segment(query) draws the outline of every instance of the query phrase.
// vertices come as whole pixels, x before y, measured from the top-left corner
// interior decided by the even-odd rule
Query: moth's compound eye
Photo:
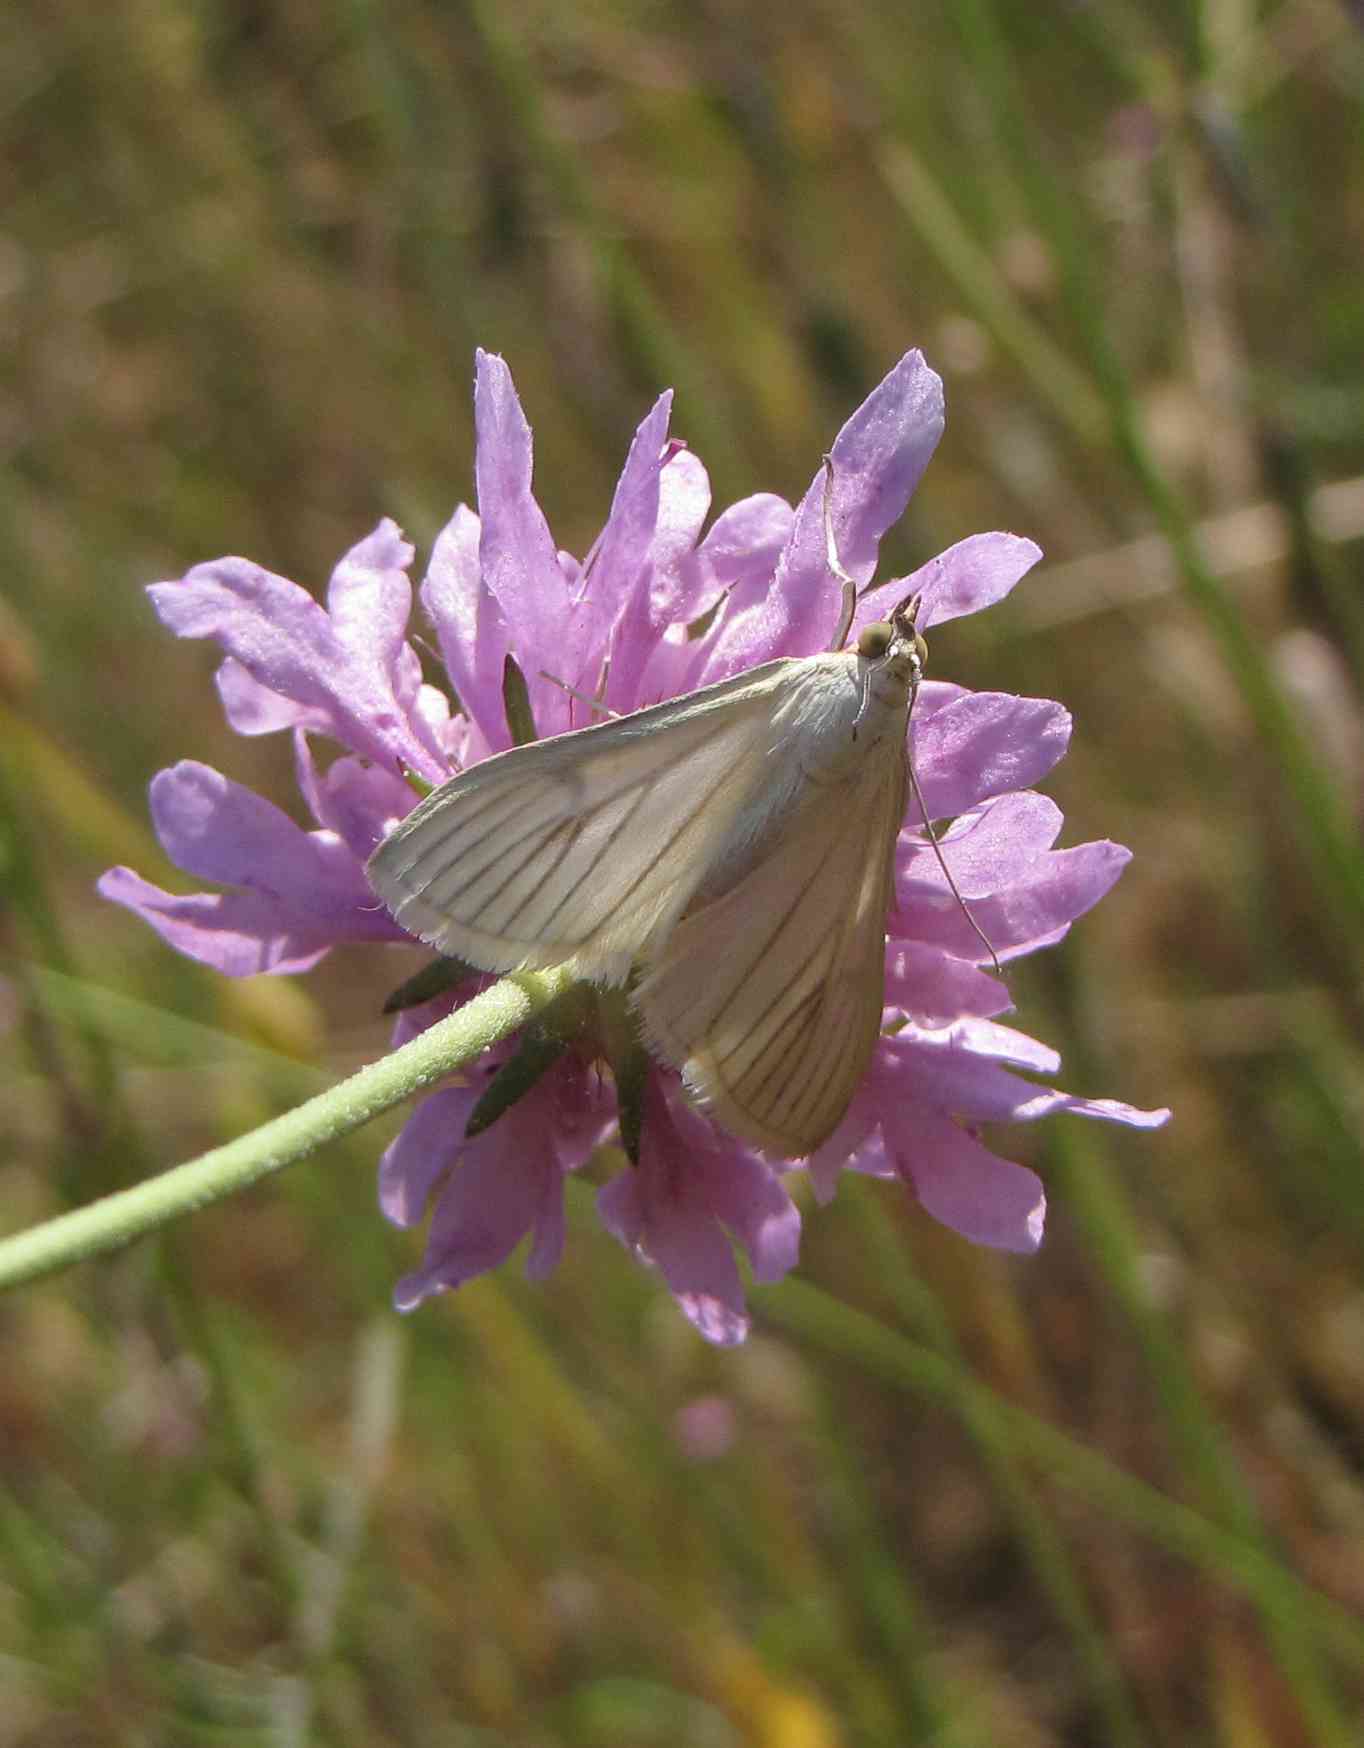
[[[921,671],[926,668],[928,659],[928,647],[923,635],[915,633],[914,640],[914,647]]]
[[[876,659],[884,656],[891,643],[893,635],[891,626],[885,622],[872,622],[864,627],[860,633],[857,648],[859,656],[870,659]]]

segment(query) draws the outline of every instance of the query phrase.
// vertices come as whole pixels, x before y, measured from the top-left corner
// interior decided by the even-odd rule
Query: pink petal
[[[1049,943],[1110,890],[1132,857],[1127,849],[1106,840],[1040,856],[1025,869],[1019,881],[997,894],[972,898],[971,916],[1001,957],[1017,956]],[[982,944],[943,882],[935,888],[925,858],[920,855],[913,858],[913,883],[897,886],[896,902],[888,919],[888,929],[894,937],[930,943],[977,964],[986,956]]]
[[[800,1217],[773,1171],[748,1151],[720,1136],[682,1103],[671,1106],[656,1075],[648,1088],[639,1167],[615,1177],[599,1194],[598,1209],[605,1224],[624,1244],[658,1266],[683,1311],[707,1339],[725,1346],[743,1340],[749,1328],[743,1293],[728,1234],[732,1233],[748,1249],[758,1280],[779,1280],[796,1261]]]
[[[346,846],[329,832],[306,833],[269,801],[204,765],[187,760],[157,774],[150,786],[151,815],[159,840],[175,864],[197,878],[254,889],[270,897],[295,920],[311,920],[321,927],[358,909],[383,914],[369,890],[362,867]],[[370,938],[389,938],[387,930],[376,930]]]
[[[1033,1121],[1045,1116],[1063,1113],[1145,1130],[1160,1128],[1170,1121],[1173,1112],[1168,1108],[1142,1109],[1118,1100],[1082,1098],[1053,1089],[1037,1089],[1032,1096],[1014,1109],[1013,1120]]]
[[[706,1339],[718,1345],[733,1345],[745,1340],[749,1327],[742,1284],[729,1243],[717,1223],[690,1216],[684,1207],[659,1206],[661,1198],[642,1161],[639,1167],[618,1175],[602,1188],[597,1199],[598,1213],[607,1229],[642,1260],[657,1265],[686,1316]]]
[[[879,1129],[869,1134],[845,1164],[845,1168],[859,1174],[888,1179],[899,1175],[888,1153],[885,1137]]]
[[[891,942],[887,958],[885,996],[887,1006],[902,1008],[926,1027],[945,1026],[958,1016],[971,1014],[990,1017],[1009,1010],[1013,1003],[1005,985],[964,960],[918,942]]]
[[[659,628],[652,604],[653,552],[661,506],[661,477],[670,458],[666,449],[672,395],[670,391],[661,396],[637,430],[616,487],[609,516],[585,567],[587,573],[578,591],[578,600],[592,601],[600,624],[611,628],[609,680],[606,701],[613,710],[633,707],[638,677]]]
[[[328,612],[336,637],[358,662],[369,665],[383,677],[382,690],[392,688],[404,658],[414,657],[404,638],[411,607],[411,585],[407,575],[415,550],[402,536],[396,524],[386,517],[370,535],[350,549],[334,568],[327,591]]]
[[[348,755],[333,761],[324,776],[318,775],[305,734],[296,730],[295,766],[300,788],[319,824],[339,837],[361,868],[390,829],[416,805],[417,796],[405,781],[389,771]]]
[[[899,522],[940,439],[944,426],[943,381],[928,367],[920,350],[907,352],[843,426],[831,450],[835,471],[834,526],[836,543],[843,566],[857,578],[869,577],[875,567],[879,543],[887,530]],[[823,472],[822,468],[806,501],[813,497],[820,516],[820,543],[823,547]]]
[[[962,1020],[937,1030],[911,1024],[878,1044],[875,1071],[886,1102],[882,1112],[888,1122],[892,1111],[912,1107],[918,1114],[925,1108],[960,1116],[975,1122],[1012,1120],[1023,1103],[1040,1090],[1004,1068],[981,1049],[978,1033],[972,1033],[973,1022]],[[1058,1064],[1055,1055],[1036,1044],[1037,1059],[1029,1065],[1041,1072],[1053,1072]]]
[[[723,511],[699,545],[680,565],[679,590],[672,617],[684,623],[702,616],[728,590],[730,598],[725,610],[729,619],[760,606],[771,589],[777,563],[791,532],[794,512],[785,500],[773,494],[756,494]],[[723,676],[706,668],[690,683],[695,686]],[[702,640],[707,657],[715,638]]]
[[[661,472],[659,509],[652,550],[653,576],[651,586],[653,625],[660,628],[674,621],[686,622],[698,616],[698,610],[690,601],[697,543],[712,501],[709,475],[698,457],[687,448],[673,452]]]
[[[695,691],[702,682],[698,677],[703,657],[698,653],[704,640],[689,640],[681,627],[670,627],[654,645],[642,671],[636,689],[636,708]]]
[[[234,658],[229,656],[220,665],[214,678],[227,722],[237,732],[247,737],[276,732],[318,720],[317,713],[308,706],[285,697],[259,682]]]
[[[462,504],[437,537],[421,590],[422,601],[435,626],[442,657],[461,707],[478,727],[490,751],[504,750],[512,744],[506,721],[502,689],[504,664],[510,640],[502,609],[483,583],[479,560],[481,528],[478,516]]]
[[[1047,797],[1027,790],[1001,796],[957,821],[940,837],[939,847],[963,898],[991,895],[1019,881],[1050,848],[1064,824],[1060,809]],[[899,883],[907,893],[921,880],[931,889],[945,889],[946,884],[939,861],[927,841],[903,836],[897,850]]]
[[[1031,1253],[1041,1244],[1047,1202],[1040,1179],[1028,1169],[998,1157],[948,1119],[925,1112],[900,1113],[888,1138],[894,1162],[924,1208],[935,1218],[973,1242],[1008,1251]]]
[[[481,1083],[444,1088],[421,1099],[402,1128],[383,1153],[379,1167],[379,1203],[383,1214],[396,1225],[406,1229],[422,1219],[429,1199],[441,1176],[454,1162],[463,1145],[466,1123],[485,1086]]]
[[[528,687],[537,732],[542,738],[570,727],[570,698],[560,687],[541,677],[542,669],[569,685],[578,685],[580,648],[594,620],[594,607],[577,611],[545,518],[532,493],[532,437],[509,372],[502,358],[478,351],[475,394],[476,470],[480,527],[479,564],[483,586],[491,593],[510,632],[513,652]],[[506,730],[500,735],[489,732],[490,744],[498,748],[511,744]]]
[[[839,1175],[849,1160],[867,1145],[880,1119],[880,1101],[877,1089],[870,1080],[865,1080],[855,1094],[848,1110],[834,1131],[804,1163],[817,1200],[822,1206],[831,1201],[836,1191]]]
[[[1071,718],[1062,706],[1052,701],[994,693],[967,693],[924,716],[917,709],[909,727],[915,766],[931,818],[958,816],[992,796],[1029,787],[1046,775],[1065,753],[1070,738]],[[917,808],[911,807],[911,818],[917,817]]]
[[[439,1197],[422,1266],[399,1282],[393,1299],[398,1310],[411,1310],[432,1294],[451,1289],[503,1263],[526,1235],[532,1236],[532,1273],[542,1275],[555,1265],[563,1247],[562,1172],[554,1151],[549,1101],[538,1099],[533,1091],[507,1111],[493,1126],[464,1145]]]
[[[198,761],[184,760],[155,774],[148,789],[155,833],[169,856],[184,871],[203,879],[237,885],[254,884],[267,870],[272,889],[305,890],[319,870],[313,847],[306,833],[273,803]]]
[[[1049,1074],[1057,1072],[1061,1065],[1061,1056],[1053,1048],[1016,1029],[985,1018],[963,1016],[950,1029],[954,1046],[972,1056],[1034,1073]]]
[[[476,469],[481,526],[480,561],[483,582],[497,600],[507,621],[519,627],[543,622],[564,603],[563,577],[545,519],[532,494],[533,438],[503,358],[480,350],[476,356],[475,411],[477,452]]]
[[[1169,1120],[1169,1110],[1144,1111],[1118,1101],[1084,1099],[1021,1079],[1010,1067],[1051,1074],[1060,1066],[1056,1053],[1022,1033],[984,1021],[967,1018],[936,1031],[911,1025],[879,1042],[873,1068],[886,1121],[894,1120],[891,1114],[905,1107],[937,1109],[975,1122],[1028,1121],[1063,1112],[1140,1128],[1156,1128]]]
[[[833,516],[840,562],[861,583],[874,571],[880,538],[899,520],[943,430],[942,383],[916,350],[907,354],[844,425],[831,450],[835,470]],[[841,588],[828,569],[823,510],[825,475],[822,466],[800,503],[770,591],[760,610],[719,629],[715,650],[708,664],[708,677],[714,680],[771,657],[811,654],[827,647],[841,611]]]
[[[883,583],[859,600],[850,639],[854,642],[863,625],[885,617],[899,600],[918,594],[924,597],[917,628],[922,632],[951,619],[979,611],[1005,597],[1043,555],[1034,541],[1007,533],[982,533],[967,537],[905,578]]]
[[[421,681],[412,692],[406,707],[410,718],[425,734],[431,745],[437,748],[447,772],[454,763],[453,755],[468,727],[464,718],[452,717],[448,695],[437,687]],[[409,663],[420,677],[420,660],[409,645]]]
[[[261,893],[171,895],[152,885],[126,867],[114,867],[101,876],[96,886],[102,896],[137,913],[174,949],[229,976],[247,976],[265,973],[295,973],[309,970],[328,952],[335,938],[329,928],[311,929],[280,916],[279,905]]]
[[[154,777],[150,793],[154,826],[169,856],[189,874],[246,889],[238,893],[177,896],[165,892],[124,868],[109,870],[98,885],[103,895],[137,912],[175,948],[232,976],[310,969],[332,944],[349,940],[398,940],[404,936],[371,894],[360,864],[344,843],[329,832],[306,833],[274,805],[202,764],[186,760]]]
[[[241,558],[227,558],[194,567],[180,582],[152,585],[148,592],[161,618],[178,636],[215,638],[232,661],[218,681],[230,714],[252,733],[273,726],[298,726],[327,734],[395,769],[404,763],[434,782],[448,774],[443,758],[420,724],[412,722],[397,695],[403,673],[397,660],[410,589],[403,571],[412,554],[394,524],[386,521],[340,561],[330,587],[331,614],[295,584]],[[289,706],[270,708],[260,689],[279,695]]]

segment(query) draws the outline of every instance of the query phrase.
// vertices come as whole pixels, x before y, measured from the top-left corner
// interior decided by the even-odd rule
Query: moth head
[[[872,622],[863,627],[858,639],[857,652],[860,657],[876,663],[903,666],[908,676],[916,683],[921,679],[926,668],[928,651],[926,641],[915,627],[922,597],[916,594],[898,604],[888,620]]]

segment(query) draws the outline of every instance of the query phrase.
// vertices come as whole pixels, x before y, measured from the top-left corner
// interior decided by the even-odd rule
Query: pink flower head
[[[230,724],[246,735],[290,729],[310,828],[208,767],[185,760],[152,780],[152,819],[166,852],[186,873],[224,889],[172,896],[123,867],[104,874],[100,891],[143,916],[172,946],[230,975],[306,970],[342,941],[408,941],[369,891],[363,864],[416,799],[403,771],[433,783],[513,743],[505,677],[519,669],[537,736],[584,725],[586,696],[623,713],[720,680],[770,658],[824,650],[838,621],[841,590],[826,561],[823,469],[795,508],[767,493],[739,501],[709,523],[710,483],[700,460],[668,435],[671,395],[662,395],[635,434],[604,528],[581,562],[558,550],[532,491],[532,437],[504,362],[480,351],[475,386],[477,513],[461,504],[437,539],[420,592],[457,702],[425,681],[408,629],[412,550],[387,520],[340,561],[322,606],[304,589],[241,558],[220,559],[149,590],[157,612],[177,636],[213,638],[225,654],[217,682]],[[842,1166],[901,1179],[929,1212],[977,1243],[1031,1251],[1041,1240],[1045,1198],[1036,1176],[986,1149],[978,1125],[1063,1111],[1144,1127],[1169,1116],[1040,1088],[1014,1071],[1055,1072],[1054,1053],[996,1022],[1010,1000],[949,886],[915,807],[900,837],[886,952],[885,1025],[867,1076],[838,1130],[808,1163],[818,1195],[829,1196]],[[569,1046],[489,1128],[465,1134],[490,1075],[514,1054],[506,1044],[461,1080],[423,1098],[381,1162],[380,1204],[398,1225],[414,1224],[434,1204],[424,1261],[396,1291],[402,1309],[498,1265],[526,1238],[530,1274],[547,1273],[563,1248],[562,1183],[614,1132],[614,1104],[590,1048]],[[916,769],[956,884],[1002,961],[1053,943],[1115,883],[1128,854],[1109,842],[1056,851],[1060,810],[1030,788],[1064,755],[1071,724],[1061,705],[928,681],[921,688],[912,727]],[[604,1224],[660,1273],[691,1322],[713,1342],[741,1341],[749,1323],[732,1244],[743,1245],[758,1280],[778,1280],[796,1261],[800,1219],[773,1164],[723,1133],[689,1104],[674,1072],[650,1067],[638,1164],[615,1175],[598,1197]],[[916,351],[905,356],[843,427],[833,446],[835,537],[844,566],[866,585],[883,535],[901,516],[943,430],[942,384]],[[993,532],[963,540],[907,578],[882,583],[860,600],[852,634],[909,593],[921,594],[920,630],[1000,600],[1041,556],[1030,540]],[[466,993],[459,988],[400,1017],[395,1044],[437,1019]],[[323,767],[314,758],[319,739],[345,749]]]

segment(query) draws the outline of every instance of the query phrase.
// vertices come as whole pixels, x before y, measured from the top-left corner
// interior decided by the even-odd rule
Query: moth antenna
[[[832,653],[842,649],[852,624],[857,600],[857,586],[855,580],[844,568],[838,555],[833,524],[833,490],[834,466],[831,454],[824,455],[823,521],[826,547],[826,561],[830,572],[842,586],[842,607],[834,637],[829,647]]]
[[[996,975],[1003,979],[1004,974],[995,950],[962,896],[945,858],[926,806],[907,738],[906,743],[906,763],[912,794],[922,816],[925,830],[939,866],[962,914],[987,951]],[[912,720],[913,707],[918,691],[917,680],[910,697],[909,715]]]

